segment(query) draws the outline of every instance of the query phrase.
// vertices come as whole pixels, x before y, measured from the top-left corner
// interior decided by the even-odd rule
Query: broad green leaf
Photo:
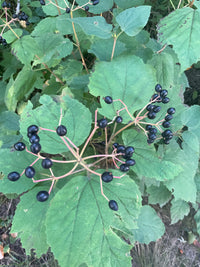
[[[0,148],[10,148],[13,144],[19,140],[21,136],[17,135],[16,134],[19,129],[19,117],[16,113],[8,111],[7,111],[0,113],[0,141],[2,141],[2,147]]]
[[[195,179],[195,181],[197,192],[197,197],[196,202],[199,203],[200,201],[200,168],[198,168],[197,172],[194,179]]]
[[[28,67],[24,66],[23,68],[18,74],[15,80],[13,80],[12,76],[7,86],[5,94],[5,101],[7,108],[11,111],[15,111],[17,104],[17,103],[25,97],[27,93],[31,93],[34,89],[34,85],[37,79],[37,74]]]
[[[98,16],[94,16],[96,17],[85,17],[87,18],[82,17],[71,19],[67,19],[69,20],[73,22],[74,22],[75,25],[78,24],[86,34],[96,36],[102,39],[108,39],[111,37],[112,25],[107,23],[104,17]]]
[[[113,48],[113,45],[114,39],[112,38],[106,40],[98,39],[93,43],[91,47],[88,51],[89,53],[93,53],[100,61],[110,61],[111,59],[112,52]],[[117,40],[114,52],[114,58],[118,56],[125,51],[126,51],[125,44]]]
[[[35,124],[41,127],[53,130],[55,131],[58,126],[61,113],[61,106],[62,108],[62,119],[61,123],[67,127],[67,137],[77,146],[81,145],[89,135],[91,127],[91,113],[85,106],[74,99],[72,99],[67,96],[63,96],[60,100],[58,99],[56,100],[62,103],[60,104],[55,102],[50,96],[45,95],[40,98],[40,102],[42,105],[35,109],[32,109],[32,105],[30,102],[24,110],[21,118],[20,125],[20,129],[21,133],[28,142],[27,129],[29,125]],[[52,132],[44,131],[40,131],[39,134],[41,141],[42,151],[53,154],[69,151],[65,145],[61,139],[56,133]]]
[[[112,8],[113,4],[114,1],[112,0],[100,0],[98,5],[88,5],[89,7],[89,12],[96,14],[98,14],[108,11]],[[87,4],[88,4],[88,0],[78,0],[76,1],[79,5],[80,6]]]
[[[151,204],[159,204],[161,208],[170,200],[172,195],[170,191],[161,183],[160,186],[156,186],[152,185],[148,188],[147,187],[147,191],[149,195],[148,200],[150,205]]]
[[[68,17],[65,13],[64,15],[61,15],[55,18],[56,22],[56,27],[59,32],[64,35],[71,34],[73,34],[74,33],[71,20],[70,19],[70,14]],[[76,24],[75,29],[76,33],[80,32],[81,31],[82,31],[80,26]],[[75,14],[74,17],[76,17]],[[75,13],[76,15],[76,12]]]
[[[61,266],[78,266],[83,263],[85,263],[90,266],[122,266],[130,264],[130,259],[127,255],[130,247],[125,243],[113,232],[112,228],[119,225],[122,222],[134,228],[136,219],[139,213],[140,207],[140,200],[139,191],[135,183],[127,176],[122,178],[121,180],[115,179],[109,184],[103,184],[104,193],[111,199],[115,199],[118,203],[119,209],[117,213],[109,209],[107,201],[102,196],[100,191],[99,178],[92,176],[91,177],[77,176],[72,179],[56,194],[55,198],[51,201],[51,205],[47,213],[46,223],[47,225],[47,240],[53,251]]]
[[[118,23],[121,28],[121,30],[125,32],[126,34],[130,36],[134,36],[140,32],[144,27],[146,25],[150,15],[151,6],[138,6],[140,7],[135,7],[127,9],[119,14],[116,18],[117,23]]]
[[[112,120],[115,115],[117,111],[125,107],[118,101],[108,105],[104,102],[103,97],[108,95],[114,99],[121,99],[127,106],[131,114],[132,114],[137,110],[144,107],[148,103],[151,96],[155,87],[156,81],[154,69],[149,65],[145,64],[139,57],[133,56],[127,56],[125,57],[120,57],[115,59],[111,62],[101,62],[96,64],[95,70],[90,79],[89,88],[92,95],[96,96],[100,96],[100,100],[102,108],[98,111],[103,115]],[[123,110],[120,114],[124,120],[124,124],[131,120],[129,116],[128,116],[126,111]]]
[[[181,165],[183,169],[175,179],[170,181],[165,182],[165,184],[170,191],[173,190],[173,194],[176,200],[181,199],[187,202],[189,201],[194,203],[196,200],[196,187],[194,179],[195,174],[198,167],[199,155],[199,141],[196,135],[191,132],[192,131],[187,131],[182,134],[183,141],[182,144],[182,150],[174,141],[169,147],[171,148],[165,156],[167,159],[174,158],[176,162],[176,165]],[[163,154],[163,151],[160,152]]]
[[[65,13],[65,10],[67,6],[66,7],[66,3],[69,7],[69,2],[66,0],[65,1],[61,0],[59,0],[53,1],[55,0],[51,1],[51,2],[47,4],[42,6],[43,11],[48,15],[53,16],[54,16]]]
[[[122,137],[125,145],[128,146],[132,145],[135,149],[134,158],[137,164],[133,168],[134,172],[140,177],[144,176],[150,178],[155,178],[156,180],[163,181],[171,180],[181,172],[182,168],[181,164],[177,164],[177,162],[173,163],[173,159],[166,160],[163,156],[163,158],[157,153],[155,147],[147,144],[147,137],[141,132],[131,129],[130,129],[123,132]]]
[[[22,35],[23,31],[22,29],[13,29],[13,31],[9,30],[3,34],[3,36],[9,44],[13,42],[15,40]],[[15,35],[14,33],[15,31]]]
[[[190,210],[190,208],[189,204],[185,201],[180,199],[175,201],[174,198],[171,202],[172,205],[170,209],[171,219],[171,224],[173,224],[184,218],[184,216],[187,216]]]
[[[200,10],[187,7],[181,9],[177,9],[161,20],[158,26],[158,40],[161,45],[173,45],[174,50],[178,56],[179,61],[181,64],[181,70],[183,71],[194,63],[196,63],[200,58],[200,40],[196,37],[200,35],[199,19],[200,21]]]
[[[34,57],[38,52],[39,48],[36,43],[34,37],[33,39],[30,35],[26,35],[14,42],[12,45],[13,52],[18,59],[24,64],[27,65],[32,61]]]
[[[183,125],[185,125],[190,129],[188,130],[194,133],[198,136],[198,137],[200,141],[200,119],[199,121],[200,113],[200,106],[196,105],[194,105],[189,108],[182,113],[182,117],[181,117]]]
[[[23,170],[31,164],[36,158],[25,151],[16,151],[12,148],[10,149],[0,149],[0,162],[1,172],[3,172],[4,176],[2,180],[0,180],[0,191],[4,193],[5,194],[13,193],[20,194],[28,190],[34,186],[34,184],[31,179],[28,178],[24,175],[18,180],[15,182],[10,181],[7,179],[7,175],[11,172],[15,171],[21,174]],[[37,166],[40,167],[41,163],[40,162],[39,166],[37,162]]]
[[[115,3],[121,8],[126,9],[124,8],[129,8],[135,6],[143,5],[145,1],[143,0],[115,0]]]
[[[6,90],[6,85],[7,85],[4,81],[0,81],[0,112],[5,111],[7,109],[4,101],[4,98]]]
[[[37,25],[34,29],[31,34],[33,36],[40,36],[45,34],[43,33],[55,33],[56,29],[56,25],[57,17],[48,17],[43,19],[37,24]]]
[[[29,255],[31,254],[31,248],[35,250],[37,257],[39,257],[43,254],[46,253],[49,247],[46,240],[46,236],[45,229],[46,229],[45,222],[45,216],[48,209],[50,205],[50,200],[52,197],[52,192],[49,200],[45,202],[41,202],[37,201],[36,196],[38,192],[44,190],[48,191],[48,186],[36,186],[31,190],[21,196],[20,202],[17,206],[12,224],[11,232],[18,233],[18,238],[20,238],[22,245],[26,250],[26,254]]]
[[[196,222],[197,227],[197,231],[200,236],[200,208],[195,215],[194,218]]]
[[[151,241],[155,241],[160,238],[164,234],[165,230],[165,227],[162,221],[158,216],[153,208],[149,206],[143,206],[141,209],[140,214],[138,220],[138,229],[134,230],[134,239],[141,243],[145,243],[147,244],[151,242]]]

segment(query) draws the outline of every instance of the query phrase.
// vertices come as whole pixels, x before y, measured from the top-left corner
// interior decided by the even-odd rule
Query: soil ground
[[[195,232],[195,223],[193,219],[194,212],[191,208],[190,214],[181,221],[173,225],[170,225],[170,214],[169,212],[170,204],[168,204],[161,209],[159,206],[153,206],[165,224],[166,231],[163,237],[156,242],[152,242],[148,245],[136,243],[131,252],[133,258],[132,263],[132,267],[200,267],[200,241],[199,237],[195,236],[196,241],[193,243],[189,242],[189,238],[192,232]],[[0,267],[29,267],[58,267],[57,261],[54,258],[53,254],[49,251],[39,259],[35,257],[33,250],[31,256],[27,256],[21,245],[20,240],[9,234],[16,206],[19,201],[19,198],[12,200],[8,199],[2,194],[0,194],[0,257],[2,253],[1,249],[4,247],[4,258],[0,262]],[[200,69],[193,68],[185,72],[190,82],[189,83],[190,87],[186,89],[184,96],[185,98],[185,104],[191,105],[196,104],[200,105]]]

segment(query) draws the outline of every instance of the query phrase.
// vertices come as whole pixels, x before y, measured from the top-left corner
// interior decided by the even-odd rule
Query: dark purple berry
[[[26,147],[24,143],[23,142],[19,142],[15,144],[14,145],[15,150],[19,151],[23,151],[25,148]]]
[[[53,163],[52,160],[48,159],[50,158],[46,158],[42,160],[42,166],[44,169],[48,169],[52,167]]]
[[[171,107],[172,108],[168,108],[167,113],[171,115],[175,113],[176,109],[175,111],[175,108]]]
[[[148,131],[152,128],[152,125],[146,125],[145,129]]]
[[[148,135],[148,139],[155,140],[156,138],[156,134],[152,133],[149,133]]]
[[[149,133],[153,134],[151,133],[156,134],[157,133],[157,129],[156,128],[152,128],[149,130]]]
[[[29,139],[30,142],[33,143],[39,143],[40,139],[38,135],[36,134],[32,134],[30,138]]]
[[[171,124],[169,121],[164,121],[162,124],[163,127],[165,128],[169,128]]]
[[[153,111],[153,110],[155,106],[151,104],[149,104],[146,108],[147,111]]]
[[[155,100],[158,96],[158,94],[154,94],[151,98],[151,100]]]
[[[134,147],[130,146],[129,146],[125,148],[125,156],[130,157],[132,156],[135,150]]]
[[[157,113],[160,112],[161,108],[160,106],[156,106],[153,108],[153,112]]]
[[[125,164],[121,164],[120,166],[120,170],[123,172],[125,172],[129,171],[129,166],[128,166]]]
[[[36,197],[38,201],[42,202],[46,201],[49,197],[49,193],[46,191],[42,191],[38,192],[38,193]]]
[[[173,135],[173,134],[171,130],[168,129],[166,130],[162,133],[163,138],[164,137],[174,136]]]
[[[147,139],[147,143],[150,144],[151,144],[156,140],[151,139]]]
[[[8,7],[7,6],[7,4],[5,0],[2,4],[2,8]]]
[[[36,154],[40,152],[41,148],[41,145],[38,143],[33,143],[30,147],[32,153]]]
[[[105,182],[107,183],[112,181],[113,179],[113,177],[112,172],[105,172],[101,175],[101,179]]]
[[[110,104],[114,101],[113,100],[111,96],[106,96],[104,99],[105,103]]]
[[[115,211],[119,210],[118,209],[118,205],[116,201],[114,200],[110,200],[109,203],[109,208]]]
[[[33,178],[35,174],[35,169],[31,166],[30,166],[25,169],[25,173],[26,177],[31,178]]]
[[[149,119],[154,119],[156,117],[156,113],[154,112],[149,112],[147,115]]]
[[[119,144],[118,143],[114,143],[113,146],[115,148],[117,148]]]
[[[115,120],[117,124],[118,123],[120,123],[124,120],[123,119],[121,116],[117,116]]]
[[[155,87],[155,91],[157,92],[161,92],[162,90],[162,86],[159,84],[158,83]]]
[[[67,130],[65,126],[63,125],[59,125],[56,130],[56,133],[60,136],[65,136],[67,134]]]
[[[89,6],[85,6],[85,11],[89,11]]]
[[[163,90],[160,92],[160,96],[163,98],[167,96],[168,92],[167,90]]]
[[[14,13],[12,16],[12,18],[15,18],[13,19],[17,18],[17,14]]]
[[[11,181],[13,181],[13,182],[18,180],[20,178],[20,174],[17,172],[12,172],[8,174],[7,178]]]
[[[173,117],[173,116],[169,114],[165,116],[165,121],[169,121],[174,118]]]
[[[45,1],[44,0],[40,0],[40,4],[43,5],[45,5]]]
[[[66,13],[70,13],[71,9],[70,11],[70,8],[66,8]]]
[[[99,120],[98,122],[98,126],[101,128],[105,128],[106,127],[108,122],[107,119],[104,118],[104,119]]]
[[[125,164],[128,166],[134,166],[135,164],[136,163],[134,159],[127,159]]]
[[[168,139],[164,139],[164,144],[169,144],[170,142],[170,140]]]
[[[34,125],[30,125],[27,129],[27,133],[29,134],[33,134],[37,133],[39,129],[38,126]]]
[[[158,97],[156,101],[158,103],[162,102],[162,97]]]
[[[99,4],[99,0],[95,0],[94,2],[93,0],[93,5],[95,5]]]
[[[165,104],[169,102],[171,100],[167,97],[165,97],[162,99],[162,103]]]
[[[125,153],[125,146],[121,145],[118,145],[117,149],[117,153]]]

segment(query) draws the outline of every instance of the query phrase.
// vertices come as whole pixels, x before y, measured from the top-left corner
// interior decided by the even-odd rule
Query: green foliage
[[[164,233],[164,225],[152,205],[165,206],[171,199],[171,223],[175,223],[187,216],[190,210],[189,202],[196,208],[200,201],[199,153],[200,145],[200,106],[193,106],[189,108],[184,105],[183,93],[189,82],[183,71],[199,60],[200,10],[200,3],[195,0],[193,6],[183,7],[189,1],[164,1],[122,0],[101,0],[96,6],[86,0],[77,0],[73,7],[72,1],[60,0],[54,1],[46,0],[46,5],[40,5],[39,1],[20,1],[21,9],[29,15],[30,25],[17,19],[13,23],[10,9],[2,9],[0,25],[3,30],[1,35],[7,40],[8,46],[0,45],[0,165],[1,172],[0,187],[2,192],[10,197],[21,196],[12,224],[11,232],[17,232],[28,255],[33,247],[38,257],[50,247],[61,266],[131,266],[130,250],[136,241],[146,243],[159,239]],[[170,104],[155,103],[162,108],[154,120],[148,119],[146,107],[155,91],[157,82],[169,92]],[[126,174],[117,170],[124,159],[121,155],[117,155],[112,146],[114,142],[135,148],[134,158],[136,163]],[[172,139],[168,145],[164,144],[161,134],[165,129],[161,125],[169,107],[175,107],[176,111],[171,122]],[[31,155],[27,127],[36,124],[39,128],[38,133],[42,150],[38,155]],[[146,124],[152,124],[160,133],[152,145],[147,144]],[[49,191],[51,197],[45,202],[38,202],[35,195],[42,190]],[[23,170],[32,164],[36,171],[33,180],[25,176]],[[47,156],[53,161],[52,170],[42,168],[41,160]],[[23,174],[18,181],[12,182],[6,178],[13,170]],[[114,177],[111,183],[102,182],[101,173],[110,171]],[[60,123],[68,128],[66,137],[61,137],[55,132]],[[25,142],[27,151],[14,150],[14,144],[20,141]],[[97,120],[105,117],[108,121],[107,129],[99,128]],[[109,209],[108,200],[115,200],[118,205],[118,211]],[[197,224],[197,231],[200,235],[199,210],[194,217]],[[116,115],[121,115],[124,121],[120,124],[114,124]],[[111,96],[114,101],[107,105],[104,100],[105,96]],[[142,206],[142,197],[148,197],[148,205]],[[89,11],[85,12],[86,3],[89,7]],[[157,22],[158,37],[155,36]],[[4,24],[7,13],[8,23]],[[70,7],[70,13],[65,12]],[[129,240],[131,245],[124,241]]]

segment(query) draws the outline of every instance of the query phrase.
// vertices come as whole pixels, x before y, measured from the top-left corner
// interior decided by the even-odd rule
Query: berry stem
[[[67,140],[76,150],[77,154],[79,154],[79,148],[66,136],[64,136],[65,140],[66,138]]]
[[[126,173],[120,176],[113,176],[113,178],[120,179],[126,175]]]
[[[101,176],[99,177],[100,179],[100,183],[101,193],[104,198],[109,202],[109,200],[105,195],[103,191],[103,188]]]
[[[60,108],[60,115],[58,127],[59,125],[60,127],[62,119],[63,115],[62,108]]]
[[[39,127],[41,131],[42,130],[56,133],[56,131],[54,130],[49,129],[41,127]]]
[[[80,159],[78,153],[77,153],[73,150],[74,149],[70,147],[70,146],[64,138],[65,137],[60,136],[60,137],[70,151],[79,162]]]

